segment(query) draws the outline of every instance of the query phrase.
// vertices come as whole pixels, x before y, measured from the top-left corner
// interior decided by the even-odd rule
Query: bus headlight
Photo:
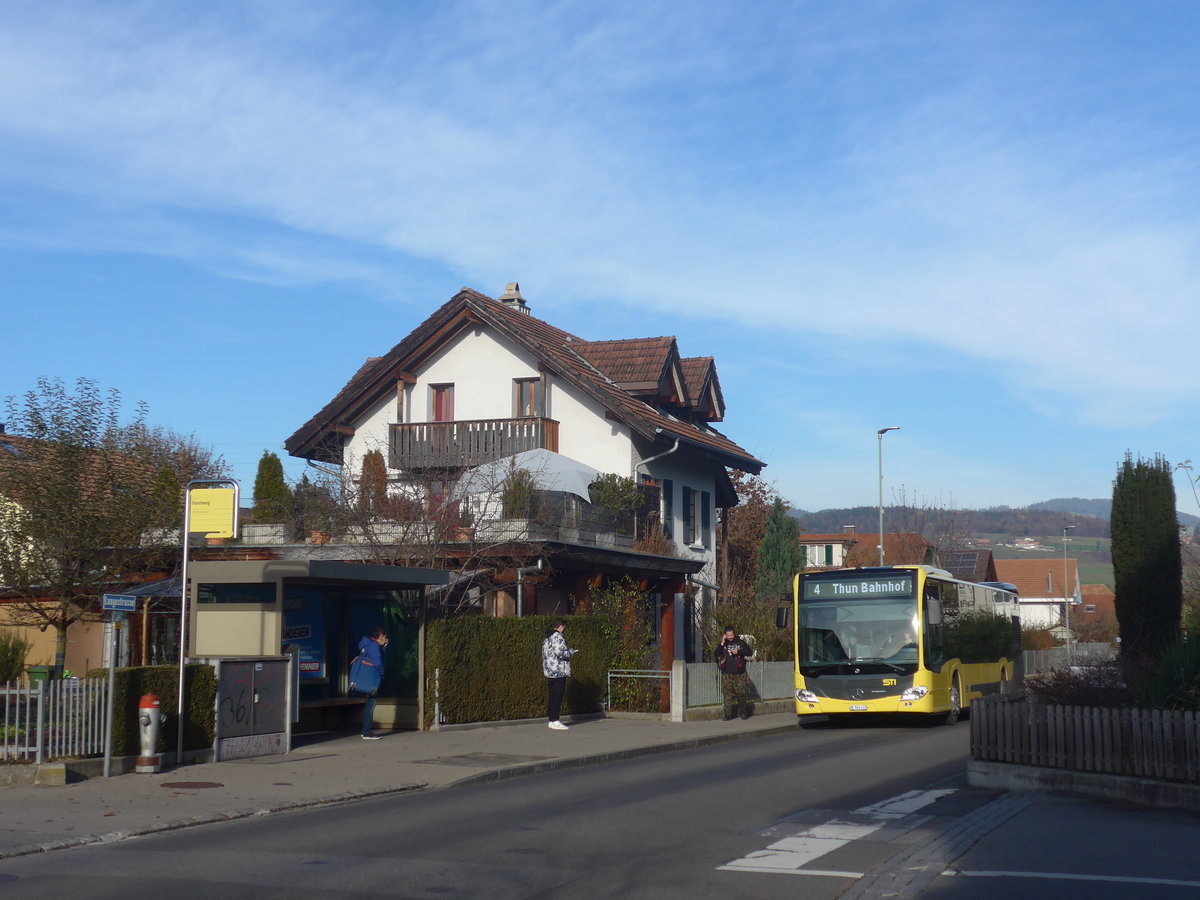
[[[903,691],[900,697],[901,701],[914,701],[922,698],[927,694],[929,689],[924,686],[913,686]]]
[[[802,689],[796,691],[796,698],[799,702],[812,703],[820,702],[818,697],[813,691]]]

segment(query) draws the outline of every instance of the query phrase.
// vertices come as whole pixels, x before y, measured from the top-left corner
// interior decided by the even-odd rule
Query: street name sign
[[[112,611],[136,611],[137,607],[137,597],[132,595],[108,594],[104,594],[102,598],[102,609]]]

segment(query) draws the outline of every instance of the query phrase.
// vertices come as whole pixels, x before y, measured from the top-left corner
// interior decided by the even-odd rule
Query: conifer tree
[[[759,549],[757,565],[756,592],[760,600],[773,600],[788,596],[794,575],[799,571],[798,524],[788,513],[787,506],[781,498],[776,497],[768,515],[763,539]]]
[[[1119,625],[1123,660],[1128,674],[1134,678],[1161,657],[1162,653],[1179,639],[1182,603],[1182,563],[1172,470],[1164,457],[1156,456],[1153,461],[1135,460],[1127,454],[1114,482],[1111,522],[1112,550],[1116,600],[1115,607]]]
[[[293,502],[292,493],[285,480],[281,461],[274,452],[265,451],[258,464],[254,485],[255,519],[261,523],[276,523],[286,521],[292,508]]]
[[[360,509],[369,516],[374,517],[381,515],[387,506],[387,472],[386,465],[382,452],[377,449],[372,449],[363,456],[358,501]]]

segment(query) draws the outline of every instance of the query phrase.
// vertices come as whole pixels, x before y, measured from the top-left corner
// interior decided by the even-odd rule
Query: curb
[[[443,785],[439,789],[476,784],[489,783],[548,772],[611,762],[708,746],[796,732],[799,727],[797,723],[752,731],[710,736],[579,757],[567,757],[534,763],[520,764],[468,776]]]
[[[412,783],[379,789],[348,792],[318,799],[283,803],[271,807],[234,810],[105,834],[74,837],[7,850],[0,850],[0,860],[92,844],[117,842],[126,839],[247,818],[264,817],[285,812],[336,805],[430,788],[426,783]],[[567,757],[535,763],[521,764],[476,774],[439,786],[437,790],[460,786],[489,783],[549,772],[741,741],[792,733],[798,730],[798,723],[756,730],[708,736],[579,757]]]

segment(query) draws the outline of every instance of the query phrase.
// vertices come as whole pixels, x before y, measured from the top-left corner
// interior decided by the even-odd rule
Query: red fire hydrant
[[[157,752],[158,731],[162,718],[159,698],[155,695],[143,695],[139,701],[140,754],[136,761],[135,768],[136,773],[158,773],[161,769],[161,762]]]

